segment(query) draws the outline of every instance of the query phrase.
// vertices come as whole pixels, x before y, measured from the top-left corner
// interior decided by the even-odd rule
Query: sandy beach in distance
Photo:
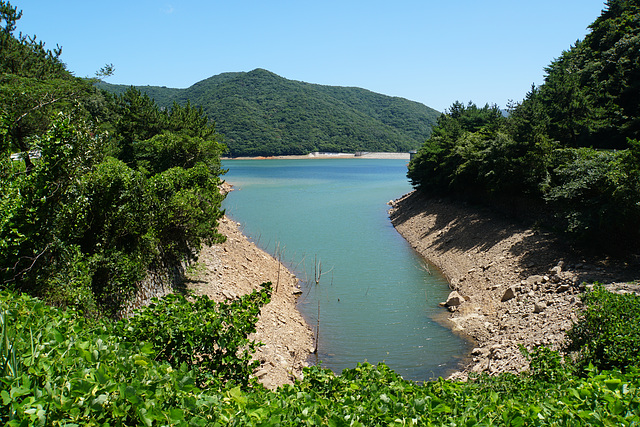
[[[236,160],[259,159],[354,159],[352,158],[361,159],[401,159],[410,160],[410,152],[366,152],[364,153],[312,153],[305,155],[268,156],[268,157],[261,156],[251,157],[223,157],[222,160]]]

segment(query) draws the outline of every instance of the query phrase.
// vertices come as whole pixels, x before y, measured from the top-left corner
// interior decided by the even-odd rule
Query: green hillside
[[[640,1],[611,0],[601,15],[590,26],[589,35],[565,51],[547,67],[544,84],[531,90],[520,104],[511,106],[509,117],[504,117],[497,107],[455,104],[440,117],[431,137],[410,163],[408,175],[415,187],[424,192],[454,195],[493,205],[504,204],[515,210],[520,201],[527,216],[538,210],[542,215],[535,220],[570,235],[594,249],[619,252],[640,247],[640,101]]]
[[[222,134],[232,156],[304,154],[315,151],[353,152],[358,151],[406,151],[418,148],[431,135],[431,129],[440,113],[422,104],[401,98],[385,96],[361,88],[325,86],[289,80],[261,68],[248,72],[225,73],[203,80],[186,89],[176,89],[153,86],[138,86],[139,90],[149,95],[160,107],[170,107],[173,103],[184,104],[188,101],[193,105],[200,106],[211,120],[215,122],[217,130]],[[125,92],[127,86],[101,83],[100,87],[110,92],[118,94]]]

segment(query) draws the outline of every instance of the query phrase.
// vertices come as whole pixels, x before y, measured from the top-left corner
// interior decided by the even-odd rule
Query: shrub
[[[250,340],[246,337],[255,331],[255,327],[261,307],[270,301],[271,283],[264,283],[261,290],[244,296],[234,301],[217,303],[206,296],[199,296],[190,301],[182,295],[169,295],[160,299],[156,299],[149,305],[138,310],[134,316],[118,323],[117,332],[125,341],[146,342],[151,344],[156,354],[155,359],[165,361],[174,366],[186,365],[189,369],[194,371],[198,384],[209,387],[213,383],[223,384],[229,381],[244,386],[248,385],[250,376],[259,363],[250,359],[258,344]]]
[[[639,223],[640,219],[640,187],[638,183],[639,164],[632,149],[616,152],[582,148],[555,150],[553,162],[557,165],[552,170],[551,184],[544,197],[563,220],[563,228],[580,241],[589,243],[593,246],[604,245],[610,250],[622,246],[637,245],[637,240],[640,235]]]
[[[599,369],[611,369],[616,368],[624,371],[632,367],[640,367],[640,312],[640,297],[632,294],[617,294],[609,292],[602,286],[596,285],[593,289],[585,294],[583,298],[586,308],[580,319],[568,332],[569,344],[567,349],[578,351],[578,365],[583,368],[591,364]]]

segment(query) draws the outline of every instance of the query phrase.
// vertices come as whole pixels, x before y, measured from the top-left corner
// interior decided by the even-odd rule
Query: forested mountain
[[[186,89],[177,89],[149,86],[136,87],[164,107],[170,107],[174,102],[202,107],[207,116],[215,123],[217,131],[222,134],[231,156],[305,154],[315,151],[349,152],[362,151],[405,151],[418,148],[430,135],[431,129],[440,113],[422,104],[401,98],[385,96],[361,88],[325,86],[289,80],[261,68],[248,72],[224,73],[201,81]],[[100,83],[100,87],[114,93],[122,93],[127,86]]]
[[[439,119],[431,137],[410,164],[408,176],[420,191],[461,196],[491,204],[501,203],[514,207],[516,199],[552,215],[553,221],[540,217],[554,227],[567,232],[594,248],[616,250],[640,246],[640,87],[640,1],[609,0],[603,12],[590,27],[589,35],[564,52],[546,68],[545,82],[539,87],[534,87],[520,104],[511,106],[509,116],[504,118],[497,107],[455,104]]]

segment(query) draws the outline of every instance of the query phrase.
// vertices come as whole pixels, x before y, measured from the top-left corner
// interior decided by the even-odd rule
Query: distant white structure
[[[24,156],[24,152],[20,152],[18,153],[14,153],[10,155],[11,160],[18,161],[18,160],[22,160],[24,159],[23,154]],[[32,159],[39,159],[41,156],[41,152],[38,150],[31,150],[33,151],[29,151],[29,157]]]

